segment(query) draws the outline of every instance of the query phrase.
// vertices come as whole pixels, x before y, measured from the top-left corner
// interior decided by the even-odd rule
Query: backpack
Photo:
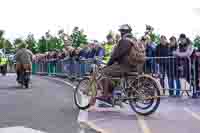
[[[142,42],[138,41],[134,38],[125,38],[131,42],[131,46],[132,45],[128,55],[128,60],[129,64],[134,66],[143,65],[145,63],[146,59],[146,50],[144,44]]]

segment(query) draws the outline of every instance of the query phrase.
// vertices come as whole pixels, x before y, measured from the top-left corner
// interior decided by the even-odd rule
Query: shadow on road
[[[2,86],[0,87],[0,91],[3,90],[15,91],[18,90],[26,90],[28,89],[21,87],[23,86],[17,85],[13,86]],[[30,89],[32,88],[27,88]]]

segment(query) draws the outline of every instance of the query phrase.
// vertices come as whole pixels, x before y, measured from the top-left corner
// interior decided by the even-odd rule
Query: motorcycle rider
[[[19,44],[19,46],[15,56],[16,62],[16,66],[17,80],[19,84],[21,82],[20,77],[21,71],[24,69],[31,74],[32,68],[32,64],[33,56],[34,56],[32,52],[31,51],[27,49],[27,44],[25,42],[21,42],[21,44]]]
[[[107,76],[116,77],[114,76],[119,77],[123,75],[121,74],[127,73],[132,71],[136,71],[136,67],[131,66],[129,63],[128,59],[128,55],[129,55],[132,44],[127,38],[133,39],[132,30],[132,28],[127,24],[125,24],[120,26],[119,31],[121,34],[121,38],[119,41],[119,42],[112,53],[111,57],[108,62],[106,67],[103,70],[103,75]],[[103,100],[109,101],[111,99],[109,98],[112,94],[112,90],[109,88],[109,79],[105,81],[108,81],[107,83],[104,83],[104,88]]]

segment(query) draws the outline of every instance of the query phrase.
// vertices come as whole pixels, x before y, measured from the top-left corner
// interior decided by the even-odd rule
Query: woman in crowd
[[[193,56],[192,55],[194,52],[194,48],[192,47],[192,43],[189,38],[187,38],[185,34],[181,34],[179,38],[179,46],[178,48],[173,54],[178,57],[179,61],[178,71],[179,77],[186,79],[188,82],[189,84],[190,82],[190,78],[191,80],[190,76],[192,76],[191,71],[192,67],[191,69],[190,64],[191,62],[187,59]]]
[[[142,42],[143,40],[146,45],[146,56],[151,58],[156,56],[156,46],[155,42],[152,41],[149,35],[146,35],[142,37]],[[145,72],[150,73],[156,73],[157,71],[157,65],[155,59],[149,59],[146,61],[145,68]]]
[[[78,60],[80,56],[80,51],[82,50],[78,47],[79,48],[75,48],[71,53],[71,57],[75,59],[76,60]]]
[[[168,75],[168,81],[169,87],[171,90],[169,90],[170,97],[171,96],[175,96],[173,95],[180,96],[180,91],[181,87],[180,82],[178,75],[178,68],[177,70],[178,64],[178,60],[175,58],[169,58],[169,65],[167,75],[168,73],[167,77]],[[176,51],[177,47],[178,49],[178,45],[177,42],[176,37],[172,36],[169,40],[170,40],[169,47],[169,55],[170,57],[173,56],[173,52]],[[174,94],[174,90],[172,90],[172,89],[176,88],[176,94]],[[175,80],[175,84],[174,82]]]
[[[167,58],[161,58],[163,57],[168,57],[169,55],[168,48],[169,50],[169,44],[168,44],[166,36],[162,35],[160,38],[160,43],[156,48],[156,57],[162,57],[159,59],[157,61],[159,65],[160,74],[161,74],[160,82],[163,88],[165,89],[165,85],[164,82],[166,72],[168,72],[167,68],[168,66]],[[164,89],[164,94],[165,92],[165,91]]]

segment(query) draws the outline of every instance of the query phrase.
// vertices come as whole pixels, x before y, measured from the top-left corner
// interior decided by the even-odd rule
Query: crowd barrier
[[[79,78],[83,76],[91,71],[91,65],[89,64],[84,64],[79,62],[74,59],[66,59],[62,60],[53,60],[45,61],[33,62],[33,68],[32,66],[33,72],[33,74],[37,74],[55,76],[59,76],[71,78]]]
[[[6,65],[7,69],[7,73],[15,73],[15,67],[14,63],[10,63]]]
[[[193,84],[195,76],[194,78],[193,74],[195,73],[194,69],[192,69],[193,63],[191,59],[192,58],[185,58],[165,57],[150,57],[149,59],[148,57],[144,68],[144,72],[148,74],[150,74],[158,79],[159,79],[160,82],[162,87],[163,87],[163,91],[164,95],[167,89],[169,94],[170,95],[181,95],[185,92],[188,96],[189,95],[192,93],[194,93],[195,86]]]
[[[165,57],[148,57],[144,66],[144,73],[149,74],[150,74],[159,80],[163,88],[163,94],[167,93],[170,95],[182,95],[185,91],[187,95],[190,95],[200,90],[197,89],[199,85],[198,78],[199,80],[199,73],[198,69],[200,64],[200,59],[198,58],[190,59],[192,58],[185,58]],[[33,74],[42,74],[52,76],[59,76],[71,78],[79,78],[83,76],[91,71],[91,64],[85,64],[72,58],[69,59],[59,60],[37,61],[33,62]]]

